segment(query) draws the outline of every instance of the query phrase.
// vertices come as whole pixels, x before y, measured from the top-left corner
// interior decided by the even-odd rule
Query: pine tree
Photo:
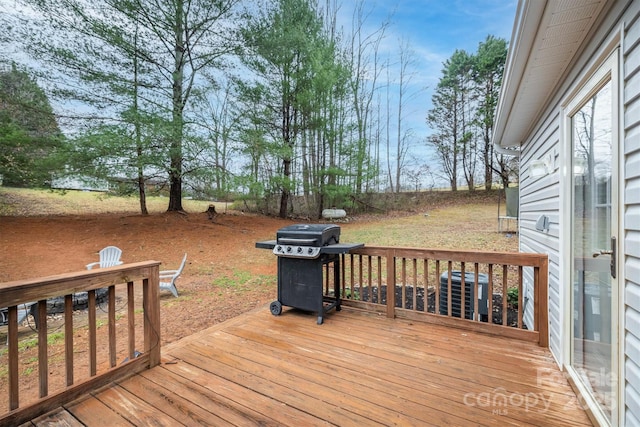
[[[60,156],[64,140],[57,123],[47,96],[34,80],[25,72],[13,65],[0,72],[0,175],[3,179],[4,185],[17,186],[44,186],[51,180],[51,174],[60,168]]]

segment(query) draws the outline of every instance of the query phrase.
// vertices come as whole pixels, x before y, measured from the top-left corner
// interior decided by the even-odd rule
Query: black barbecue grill
[[[257,242],[255,247],[263,249],[271,249],[278,258],[278,299],[270,305],[271,314],[280,315],[282,311],[282,306],[289,306],[299,309],[318,313],[317,323],[322,325],[324,313],[334,308],[340,311],[340,254],[344,254],[355,248],[364,247],[362,243],[352,244],[339,243],[340,233],[340,227],[332,224],[297,224],[282,228],[277,231],[276,240]],[[334,297],[323,296],[323,268],[331,263],[334,268]]]

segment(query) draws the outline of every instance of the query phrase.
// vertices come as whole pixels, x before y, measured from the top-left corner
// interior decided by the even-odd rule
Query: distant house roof
[[[549,98],[553,96],[556,88],[561,82],[576,54],[590,34],[599,18],[612,4],[606,0],[519,0],[504,75],[494,128],[493,143],[502,147],[516,147],[522,143],[539,117]]]
[[[87,176],[79,175],[70,176],[57,177],[53,177],[50,184],[52,189],[76,190],[91,191],[98,191],[102,192],[109,191],[109,185],[108,181]]]

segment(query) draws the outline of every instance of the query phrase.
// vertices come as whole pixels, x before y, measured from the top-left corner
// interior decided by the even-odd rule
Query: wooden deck
[[[266,306],[166,346],[162,349],[162,364],[125,380],[110,385],[33,421],[36,426],[56,421],[70,425],[104,426],[139,425],[263,425],[286,426],[340,425],[499,426],[513,425],[558,426],[591,425],[587,415],[578,407],[576,396],[558,369],[549,351],[533,343],[442,326],[389,318],[348,308],[328,314],[323,325],[316,325],[316,316],[287,308],[280,317],[272,316]]]

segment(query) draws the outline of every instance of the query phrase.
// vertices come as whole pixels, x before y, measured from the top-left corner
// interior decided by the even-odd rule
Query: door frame
[[[620,420],[624,420],[624,313],[623,294],[624,278],[623,261],[624,257],[623,232],[623,156],[622,131],[623,117],[621,104],[622,94],[621,34],[620,30],[612,38],[603,50],[601,55],[594,57],[577,83],[565,98],[561,105],[560,128],[562,145],[562,166],[561,205],[563,213],[561,219],[566,226],[562,227],[561,242],[562,258],[561,281],[564,285],[562,322],[563,326],[562,353],[562,366],[569,381],[578,394],[577,404],[583,407],[596,425],[619,425]],[[617,172],[612,182],[612,202],[611,235],[616,237],[617,265],[617,278],[612,280],[612,312],[611,319],[612,323],[611,346],[612,374],[616,376],[616,383],[612,385],[612,398],[614,403],[610,423],[587,389],[578,378],[578,374],[571,364],[571,351],[573,343],[572,282],[573,261],[572,257],[573,201],[573,149],[571,116],[575,113],[577,106],[581,105],[601,88],[603,82],[611,80],[612,112],[612,169]]]

